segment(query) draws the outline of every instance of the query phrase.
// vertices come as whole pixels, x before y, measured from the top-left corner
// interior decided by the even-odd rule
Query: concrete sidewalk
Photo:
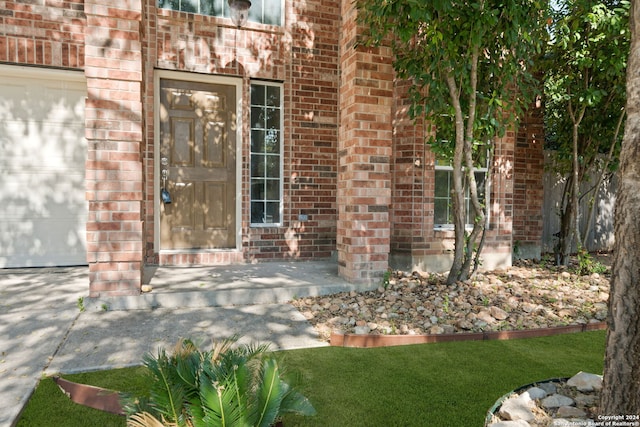
[[[242,342],[269,343],[274,350],[324,346],[314,329],[294,307],[286,302],[294,296],[317,295],[359,288],[338,278],[334,262],[298,262],[200,268],[160,268],[150,273],[146,280],[153,286],[153,291],[140,297],[101,299],[88,299],[88,271],[87,267],[0,270],[0,397],[0,426],[12,426],[43,374],[66,373],[139,365],[144,352],[155,352],[161,345],[170,348],[183,336],[206,342],[239,334]]]

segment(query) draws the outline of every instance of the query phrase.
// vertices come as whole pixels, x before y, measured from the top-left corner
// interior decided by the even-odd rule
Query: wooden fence
[[[607,251],[613,249],[614,237],[614,229],[613,225],[616,183],[616,175],[611,175],[603,181],[596,201],[596,210],[593,216],[591,227],[586,246],[589,251]],[[552,167],[552,156],[550,152],[545,152],[544,198],[543,205],[543,224],[542,253],[552,253],[557,242],[557,238],[553,235],[560,231],[560,223],[559,210],[566,181],[566,177],[561,176],[551,171]],[[580,219],[579,219],[581,235],[586,226],[589,212],[589,203],[593,193],[593,189],[597,182],[597,176],[593,175],[581,183],[581,193],[591,190],[589,194],[581,199],[580,206]]]

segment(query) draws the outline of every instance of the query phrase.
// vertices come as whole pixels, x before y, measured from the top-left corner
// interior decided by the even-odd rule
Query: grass
[[[61,426],[70,427],[79,426],[121,427],[126,425],[125,418],[73,403],[61,391],[51,378],[44,378],[40,382],[30,400],[25,407],[16,425],[22,427],[48,427]],[[146,368],[140,367],[92,372],[62,376],[66,379],[81,383],[88,384],[138,395],[147,393],[148,388],[144,382]]]
[[[281,353],[288,369],[301,375],[300,389],[314,405],[318,413],[315,417],[285,416],[284,426],[431,426],[482,426],[486,412],[502,395],[522,385],[549,378],[571,376],[580,371],[602,373],[606,333],[599,331],[540,338],[505,341],[475,341],[418,345],[369,349],[356,349],[332,347],[286,351]],[[17,426],[125,426],[124,419],[70,403],[49,379],[43,379],[26,408]],[[118,390],[142,392],[145,388],[142,367],[64,376],[68,379]]]

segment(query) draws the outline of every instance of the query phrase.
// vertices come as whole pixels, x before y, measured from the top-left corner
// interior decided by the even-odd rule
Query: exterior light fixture
[[[241,27],[247,22],[249,10],[251,6],[251,1],[247,0],[228,0],[231,16],[232,20],[237,27]]]

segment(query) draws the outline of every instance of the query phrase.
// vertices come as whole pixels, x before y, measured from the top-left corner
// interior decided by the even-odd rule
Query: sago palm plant
[[[207,427],[218,426],[267,427],[274,424],[284,412],[293,412],[303,415],[315,415],[315,410],[309,401],[286,381],[277,360],[268,350],[268,345],[235,345],[239,337],[235,336],[230,339],[215,343],[210,351],[201,351],[192,340],[182,340],[177,344],[173,354],[168,355],[164,349],[159,349],[157,357],[150,354],[144,356],[143,363],[149,369],[151,384],[149,398],[130,400],[125,406],[129,427]]]

